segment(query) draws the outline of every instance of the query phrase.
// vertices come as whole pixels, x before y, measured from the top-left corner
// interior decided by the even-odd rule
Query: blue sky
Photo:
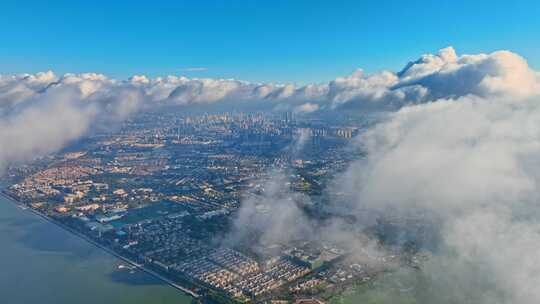
[[[57,73],[74,72],[100,72],[116,78],[126,78],[136,73],[152,76],[173,74],[194,77],[219,77],[261,81],[295,82],[300,84],[325,81],[349,74],[359,67],[371,72],[383,69],[397,70],[420,55],[451,45],[460,53],[489,52],[500,49],[508,49],[524,56],[534,68],[540,67],[540,1],[314,1],[228,1],[2,1],[0,8],[0,74],[44,71],[51,69]],[[188,71],[189,68],[205,68],[206,70]]]

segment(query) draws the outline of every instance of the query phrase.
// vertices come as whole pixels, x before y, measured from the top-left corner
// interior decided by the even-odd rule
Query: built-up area
[[[245,194],[253,189],[259,189],[271,171],[282,170],[287,175],[290,189],[314,197],[321,194],[327,180],[344,168],[355,156],[345,147],[359,131],[360,125],[347,120],[332,125],[315,119],[297,120],[292,113],[252,113],[186,114],[161,112],[138,115],[113,132],[94,134],[82,142],[76,143],[60,153],[40,158],[28,165],[9,168],[8,176],[14,183],[3,192],[24,205],[85,236],[138,264],[160,274],[200,295],[199,301],[230,302],[268,302],[272,301],[318,303],[348,285],[368,280],[377,273],[385,270],[385,265],[399,259],[398,255],[370,257],[356,261],[350,258],[348,252],[336,244],[298,240],[284,244],[266,244],[262,251],[225,242]],[[302,153],[297,148],[298,138],[304,136]]]

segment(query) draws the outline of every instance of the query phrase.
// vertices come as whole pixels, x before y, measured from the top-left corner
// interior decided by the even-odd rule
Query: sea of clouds
[[[227,79],[194,79],[172,76],[150,79],[144,76],[134,76],[127,80],[115,80],[100,74],[66,74],[59,77],[52,72],[0,76],[0,167],[55,151],[97,129],[121,121],[139,110],[174,105],[188,107],[195,104],[225,104],[232,109],[255,105],[265,109],[287,109],[299,113],[324,113],[335,111],[385,112],[381,121],[354,140],[354,148],[367,152],[366,157],[353,163],[345,173],[336,178],[334,191],[349,194],[347,210],[360,216],[365,208],[397,214],[413,208],[434,214],[440,223],[441,250],[422,270],[433,280],[432,298],[419,300],[425,303],[537,303],[540,298],[540,133],[540,73],[530,68],[522,57],[509,51],[500,51],[488,54],[458,55],[450,46],[434,54],[423,55],[398,72],[384,71],[367,75],[360,70],[326,83],[297,86],[289,84],[257,83]],[[268,198],[282,212],[264,222],[266,231],[278,231],[264,235],[270,240],[288,229],[295,231],[300,211],[291,203],[310,200],[300,194],[279,192],[270,180]],[[248,220],[255,213],[248,201],[241,213]],[[305,229],[306,223],[302,220],[298,229]]]
[[[56,75],[50,71],[45,73],[0,76],[0,144],[4,147],[0,153],[0,168],[12,162],[57,150],[69,142],[85,135],[93,128],[107,127],[107,122],[121,121],[138,110],[166,105],[226,104],[228,108],[257,107],[268,109],[292,110],[297,113],[310,113],[326,111],[395,111],[405,106],[427,103],[442,99],[454,100],[467,96],[475,96],[487,99],[495,97],[506,97],[513,100],[535,95],[539,90],[538,73],[529,68],[526,61],[518,55],[505,51],[483,54],[458,56],[452,47],[440,50],[436,55],[428,54],[413,62],[397,73],[386,71],[365,75],[361,69],[346,77],[340,77],[327,83],[313,84],[298,87],[290,84],[257,83],[228,79],[191,79],[184,77],[169,76],[150,79],[144,76],[134,76],[126,80],[115,80],[100,74],[93,73]]]

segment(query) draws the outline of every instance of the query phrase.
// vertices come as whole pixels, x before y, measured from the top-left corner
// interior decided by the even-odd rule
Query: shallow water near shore
[[[164,304],[184,304],[191,303],[191,297],[175,289],[142,271],[118,268],[122,261],[78,237],[34,214],[28,210],[24,210],[0,195],[0,263],[2,267],[0,274],[0,302],[12,304],[38,303],[49,304],[94,303],[135,304],[151,303]]]

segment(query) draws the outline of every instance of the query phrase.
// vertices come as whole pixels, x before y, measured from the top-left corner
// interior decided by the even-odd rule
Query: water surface
[[[141,271],[119,270],[117,266],[122,263],[120,260],[74,235],[28,211],[17,207],[1,195],[0,197],[0,303],[13,304],[39,303],[44,304],[93,304],[97,303],[132,304],[187,304],[192,302],[190,297]]]

